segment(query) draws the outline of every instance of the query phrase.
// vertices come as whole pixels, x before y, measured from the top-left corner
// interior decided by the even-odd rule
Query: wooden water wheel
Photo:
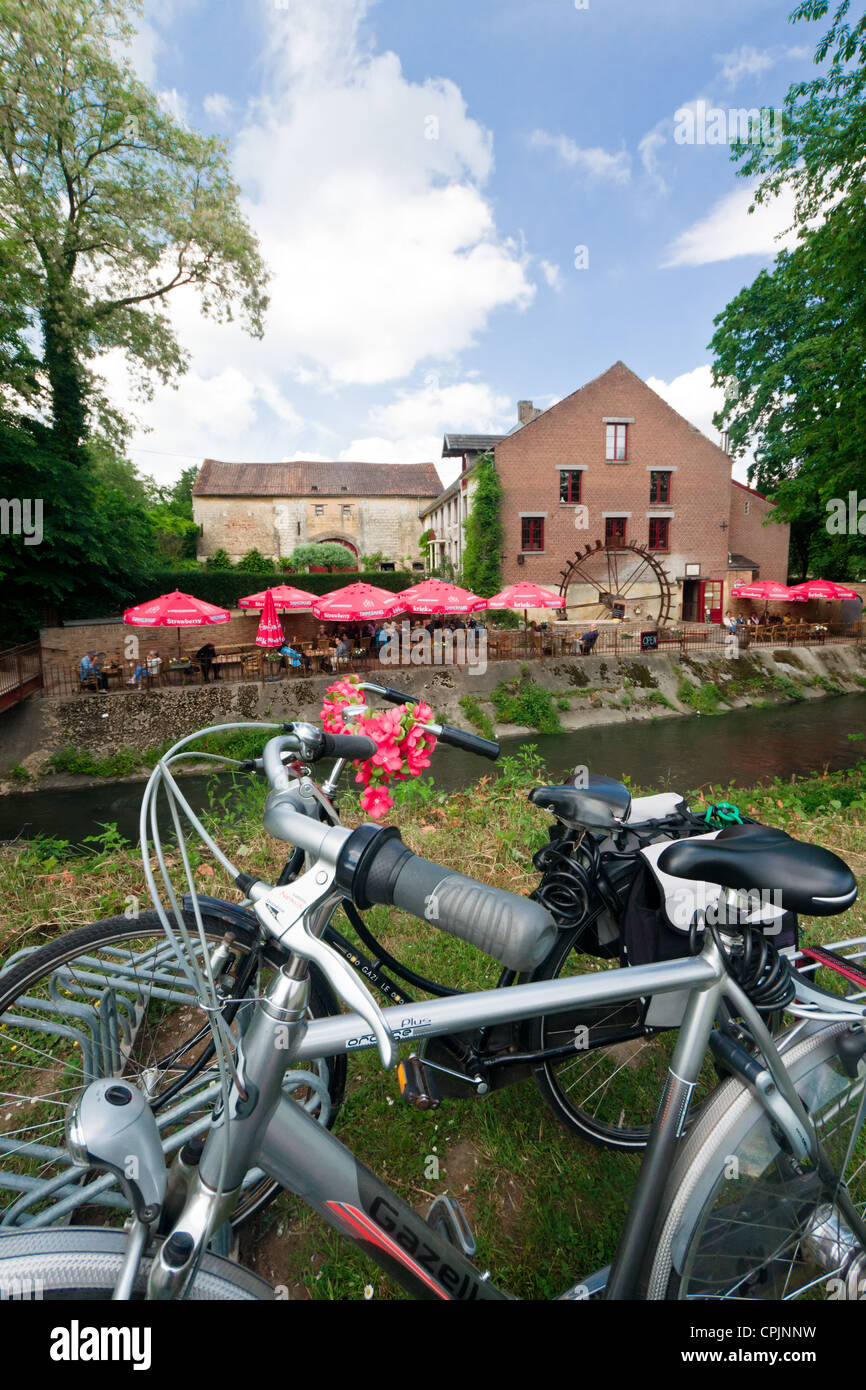
[[[562,570],[560,590],[569,619],[588,621],[617,617],[627,621],[639,621],[654,626],[664,626],[670,619],[673,597],[673,587],[656,554],[632,542],[606,547],[600,539],[593,544],[586,544]]]

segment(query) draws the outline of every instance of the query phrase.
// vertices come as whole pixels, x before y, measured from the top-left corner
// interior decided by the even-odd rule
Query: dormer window
[[[311,492],[318,492],[318,489],[319,490],[317,485],[311,485]]]

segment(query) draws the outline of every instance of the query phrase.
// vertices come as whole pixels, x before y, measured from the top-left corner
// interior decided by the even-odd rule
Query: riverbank
[[[337,1123],[337,1133],[419,1211],[442,1191],[459,1197],[479,1240],[479,1263],[495,1272],[496,1281],[524,1298],[548,1298],[611,1257],[636,1171],[635,1159],[582,1146],[553,1120],[529,1082],[483,1100],[445,1101],[439,1110],[421,1114],[401,1106],[394,1077],[383,1073],[373,1054],[351,1058],[346,1102]],[[462,792],[421,791],[418,802],[397,806],[391,819],[416,853],[514,891],[529,892],[535,881],[530,855],[547,837],[548,817],[525,800],[526,788],[545,777],[545,770],[523,759],[508,762],[503,776]],[[53,937],[73,926],[123,911],[133,896],[145,901],[142,867],[136,851],[108,833],[87,855],[49,844],[19,846],[5,850],[0,885],[0,956]],[[861,898],[844,917],[803,922],[806,939],[824,941],[866,932],[866,767],[843,773],[777,782],[765,787],[705,789],[708,797],[734,800],[752,816],[836,851],[852,865],[861,887]],[[291,1198],[284,1195],[243,1235],[242,1257],[272,1282],[285,1284],[298,1298],[361,1298],[368,1283],[377,1298],[397,1297],[395,1287]],[[385,945],[414,969],[469,989],[493,985],[498,967],[472,949],[401,913],[376,909],[369,919]],[[244,868],[274,880],[283,848],[264,836],[259,817],[262,789],[257,788],[235,822],[222,828],[219,842]],[[207,892],[237,898],[220,869],[201,856],[195,860],[197,880]]]
[[[850,646],[754,649],[730,660],[713,651],[686,653],[648,653],[639,659],[583,657],[537,663],[495,662],[484,671],[442,667],[384,671],[382,682],[399,679],[400,688],[432,705],[436,719],[499,737],[575,731],[625,723],[654,723],[679,716],[707,716],[745,708],[762,708],[866,690],[866,647]],[[0,795],[40,784],[45,775],[95,775],[117,778],[144,771],[170,742],[198,728],[247,720],[319,719],[323,695],[334,677],[323,676],[270,683],[198,687],[33,700],[19,711],[7,712],[0,727]]]

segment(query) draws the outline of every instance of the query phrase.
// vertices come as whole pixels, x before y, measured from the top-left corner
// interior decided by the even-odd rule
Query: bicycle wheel
[[[123,1232],[94,1228],[59,1228],[0,1234],[0,1253],[6,1297],[51,1301],[110,1300],[121,1271],[126,1236]],[[257,1276],[231,1261],[207,1253],[203,1256],[187,1297],[197,1301],[274,1299],[274,1289]],[[143,1300],[152,1260],[152,1252],[142,1258],[132,1295],[134,1301]]]
[[[781,1144],[764,1108],[738,1079],[724,1083],[707,1104],[673,1169],[643,1276],[644,1296],[651,1299],[765,1299],[862,1297],[866,1287],[866,1253],[837,1208],[838,1185],[844,1182],[862,1219],[866,1208],[866,1059],[861,1055],[853,1076],[848,1074],[838,1052],[839,1039],[850,1030],[845,1023],[816,1029],[785,1056],[784,1061],[798,1093],[811,1116],[835,1177],[828,1186],[810,1167],[795,1164]]]
[[[121,1224],[129,1205],[119,1182],[111,1173],[84,1173],[72,1165],[65,1143],[64,1121],[68,1100],[75,1090],[100,1076],[122,1076],[142,1086],[155,1108],[168,1157],[190,1136],[205,1133],[219,1084],[212,1052],[210,1030],[155,913],[148,912],[134,920],[118,917],[84,926],[17,960],[0,978],[0,1228],[58,1223]],[[258,953],[255,931],[212,917],[202,917],[210,949],[230,935],[230,952],[221,983],[233,1027],[242,1031],[252,1011],[243,1003],[261,994],[265,977],[282,963],[276,946]],[[305,1071],[316,1073],[321,1084],[296,1086],[289,1071],[284,1086],[314,1114],[322,1104],[321,1086],[326,1087],[331,1123],[342,1101],[346,1074],[346,1056],[318,1060]],[[280,1188],[255,1169],[248,1174],[232,1222],[235,1227],[261,1209]],[[310,1016],[328,1016],[338,1011],[337,1000],[316,969],[311,972]],[[184,915],[192,940],[198,941],[194,918],[190,912]]]
[[[633,1151],[645,1148],[677,1036],[676,1028],[648,1032],[643,1023],[646,1001],[639,1000],[577,1008],[563,1014],[534,1018],[528,1028],[528,1049],[533,1052],[563,1049],[563,1055],[540,1062],[533,1071],[543,1100],[562,1124],[593,1144],[620,1151]],[[584,954],[578,947],[579,935],[564,932],[549,956],[532,976],[532,980],[555,979],[620,967],[617,960],[604,961]],[[719,1080],[711,1063],[706,1062],[698,1082],[691,1112],[694,1118],[703,1099]]]

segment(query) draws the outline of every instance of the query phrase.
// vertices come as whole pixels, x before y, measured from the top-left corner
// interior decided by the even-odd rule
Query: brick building
[[[441,481],[433,463],[395,464],[340,462],[300,462],[264,464],[226,463],[205,459],[193,488],[193,517],[201,529],[198,545],[198,559],[204,559],[222,547],[235,562],[252,548],[276,560],[288,556],[298,545],[335,540],[349,547],[356,556],[380,552],[398,567],[419,562],[420,507],[441,491]]]
[[[536,411],[530,402],[521,402],[518,426],[492,445],[503,494],[502,579],[506,585],[523,578],[559,590],[562,571],[578,550],[604,548],[585,566],[588,575],[613,598],[623,598],[627,619],[651,611],[662,573],[670,591],[670,619],[703,620],[708,611],[716,622],[731,605],[730,588],[739,581],[757,578],[787,581],[788,526],[764,523],[774,510],[772,502],[731,478],[731,458],[673,409],[620,361],[601,375],[545,411]],[[579,618],[598,595],[580,576],[568,588],[569,615]],[[649,554],[648,562],[626,549],[634,544]],[[425,510],[430,516],[448,492]]]

